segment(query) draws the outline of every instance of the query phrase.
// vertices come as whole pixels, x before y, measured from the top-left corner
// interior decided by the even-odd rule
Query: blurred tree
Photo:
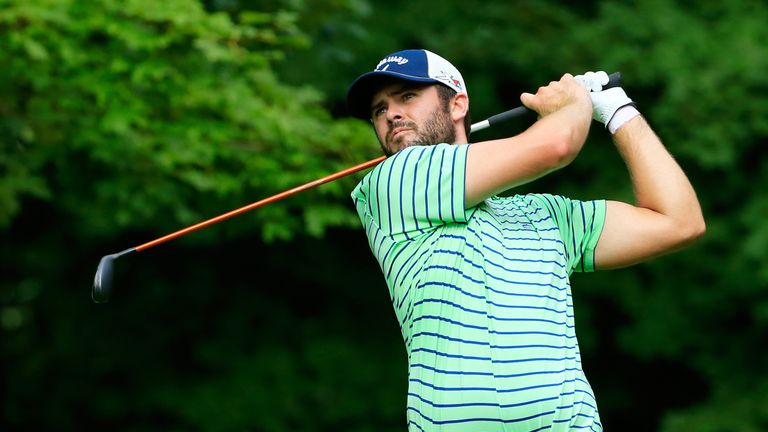
[[[0,16],[4,68],[0,71],[3,157],[1,167],[9,174],[0,181],[0,221],[6,227],[19,210],[19,199],[26,194],[52,201],[79,220],[78,234],[84,236],[153,225],[161,232],[283,189],[300,184],[352,163],[375,151],[364,128],[356,122],[333,122],[321,106],[321,95],[309,87],[288,86],[279,82],[271,71],[273,63],[282,57],[282,49],[308,43],[289,13],[244,12],[235,24],[225,13],[207,14],[196,1],[178,0],[159,3],[135,0],[125,2],[101,1],[93,4],[79,1],[51,0],[32,3],[11,1]],[[346,188],[331,184],[310,198],[297,198],[292,205],[278,205],[253,216],[266,237],[289,237],[298,229],[320,235],[325,226],[356,223],[346,208],[327,198],[346,195]]]

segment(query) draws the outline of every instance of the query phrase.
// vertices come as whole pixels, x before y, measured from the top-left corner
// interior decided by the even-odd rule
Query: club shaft
[[[140,252],[166,242],[222,221],[303,191],[338,179],[354,173],[374,166],[386,159],[386,156],[379,157],[305,184],[293,188],[261,200],[198,223],[135,247],[135,251]],[[470,133],[486,128],[496,123],[530,112],[527,108],[521,106],[496,115],[486,120],[472,125]]]
[[[214,224],[279,200],[289,196],[306,190],[338,179],[354,173],[374,166],[386,159],[385,155],[371,160],[288,190],[220,215],[150,241],[135,247],[135,251],[140,252],[150,248],[185,235]],[[482,122],[472,125],[471,132],[488,127],[488,125],[476,129],[477,125],[484,124],[494,119],[490,124],[494,124],[512,117],[526,113],[528,110],[522,106],[494,116]]]
[[[134,249],[139,252],[198,230],[257,208],[279,200],[286,197],[303,191],[335,180],[376,165],[384,160],[387,156],[382,156],[371,160],[324,177],[293,188],[234,210],[177,231],[135,247]]]

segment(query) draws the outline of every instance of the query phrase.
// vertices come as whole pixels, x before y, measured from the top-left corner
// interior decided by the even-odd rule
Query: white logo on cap
[[[433,77],[438,80],[443,82],[449,86],[460,92],[463,91],[462,85],[460,80],[456,78],[451,74],[445,71],[440,71],[437,75]]]
[[[407,58],[400,56],[388,56],[380,61],[376,67],[375,70],[379,70],[386,64],[391,63],[393,62],[399,64],[397,65],[402,65],[408,63],[409,60]]]

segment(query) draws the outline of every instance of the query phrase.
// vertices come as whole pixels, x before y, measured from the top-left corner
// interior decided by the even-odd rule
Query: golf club
[[[104,303],[109,300],[113,287],[114,261],[120,257],[144,250],[230,218],[289,196],[374,166],[385,160],[387,156],[382,156],[310,182],[212,218],[132,248],[102,257],[99,263],[95,275],[91,296],[94,303]],[[471,125],[470,134],[485,129],[491,126],[528,113],[533,112],[524,106],[520,106],[490,117],[480,122]],[[621,85],[621,74],[617,72],[609,75],[609,82],[604,88],[616,87]]]

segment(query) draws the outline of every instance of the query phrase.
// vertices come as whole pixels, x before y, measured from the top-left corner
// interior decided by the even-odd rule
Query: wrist
[[[618,130],[620,128],[635,117],[641,115],[633,104],[622,107],[618,109],[609,121],[607,127],[611,134],[615,134]]]
[[[603,124],[606,128],[618,111],[627,106],[634,105],[632,99],[627,96],[624,90],[620,87],[614,87],[602,91],[589,93],[592,101],[594,111],[593,118]]]

